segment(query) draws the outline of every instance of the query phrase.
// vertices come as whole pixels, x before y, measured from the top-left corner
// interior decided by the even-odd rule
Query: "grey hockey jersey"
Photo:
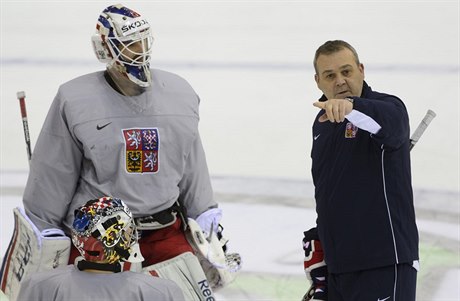
[[[194,218],[211,207],[217,206],[212,197],[212,190],[204,152],[198,131],[199,111],[199,97],[187,82],[177,75],[159,70],[152,70],[152,86],[140,95],[131,97],[118,94],[107,82],[102,71],[82,76],[61,85],[48,113],[34,150],[30,167],[30,172],[23,199],[27,214],[40,229],[55,227],[71,228],[74,210],[89,200],[105,196],[114,196],[123,200],[132,210],[134,217],[147,216],[168,208],[178,199],[184,204],[190,217]]]
[[[184,297],[179,287],[172,281],[143,274],[128,271],[119,273],[104,274],[87,272],[76,269],[72,264],[63,268],[36,273],[25,279],[21,286],[17,301],[81,301],[79,300],[91,301],[144,300],[171,301],[184,300]]]

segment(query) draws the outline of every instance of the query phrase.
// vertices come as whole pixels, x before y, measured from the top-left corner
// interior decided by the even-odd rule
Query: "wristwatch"
[[[354,104],[354,99],[349,97],[346,97],[345,100],[347,100],[353,104]]]

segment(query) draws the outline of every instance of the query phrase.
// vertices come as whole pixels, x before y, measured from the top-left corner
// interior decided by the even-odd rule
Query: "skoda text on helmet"
[[[125,75],[133,82],[142,87],[147,87],[151,85],[150,64],[153,39],[148,21],[142,18],[140,14],[120,4],[107,7],[100,15],[96,27],[96,33],[92,38],[92,42],[95,53],[100,62],[107,63],[112,66]]]
[[[144,259],[137,251],[137,232],[132,215],[129,209],[123,201],[119,199],[110,197],[104,197],[102,198],[89,201],[84,205],[75,210],[74,214],[75,216],[72,229],[72,241],[85,260],[92,262],[106,262],[112,264],[122,260],[133,262],[140,262]]]

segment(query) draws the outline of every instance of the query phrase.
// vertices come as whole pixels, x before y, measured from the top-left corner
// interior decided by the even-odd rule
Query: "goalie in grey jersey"
[[[170,268],[185,265],[191,272],[185,281],[200,283],[203,270],[191,260],[180,258],[185,252],[194,254],[198,251],[186,238],[187,219],[192,218],[197,222],[207,237],[217,232],[222,213],[214,199],[204,151],[198,130],[200,99],[187,81],[177,75],[164,71],[150,68],[151,54],[153,39],[149,22],[138,13],[119,4],[108,7],[100,14],[92,41],[97,58],[108,65],[106,70],[84,75],[61,85],[48,113],[34,150],[30,167],[30,172],[23,198],[26,213],[39,229],[61,228],[70,235],[74,210],[89,200],[105,196],[116,196],[124,200],[131,210],[141,235],[139,242],[145,260],[142,264],[143,268],[162,263],[161,268],[153,270],[160,275],[165,268],[165,275],[170,272],[164,263],[170,263]],[[195,290],[197,295],[211,293],[209,283]],[[232,263],[232,271],[239,269],[239,257],[231,257],[236,258]],[[69,261],[71,264],[79,252],[73,248]]]
[[[122,263],[140,261],[142,257],[137,248],[137,232],[131,212],[122,200],[110,197],[103,197],[98,199],[91,200],[75,210],[75,217],[72,228],[72,242],[81,254],[75,264],[62,268],[35,273],[25,279],[19,294],[17,301],[28,301],[32,300],[53,301],[86,300],[84,301],[141,300],[174,301],[185,300],[181,290],[173,281],[129,271],[122,271]]]

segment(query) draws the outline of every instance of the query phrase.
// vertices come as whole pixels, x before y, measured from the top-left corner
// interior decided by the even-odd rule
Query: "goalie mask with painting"
[[[113,264],[121,260],[135,262],[132,258],[134,247],[137,243],[137,232],[132,215],[129,209],[123,201],[119,199],[110,197],[103,197],[103,198],[92,200],[75,210],[74,214],[75,218],[73,223],[72,232],[72,240],[75,246],[86,261],[95,262],[101,262]]]
[[[92,39],[93,48],[97,57],[100,62],[107,63],[109,67],[114,67],[131,81],[139,86],[144,88],[149,87],[151,83],[150,64],[153,39],[149,23],[138,13],[120,4],[107,7],[100,15],[96,27],[96,32]]]

